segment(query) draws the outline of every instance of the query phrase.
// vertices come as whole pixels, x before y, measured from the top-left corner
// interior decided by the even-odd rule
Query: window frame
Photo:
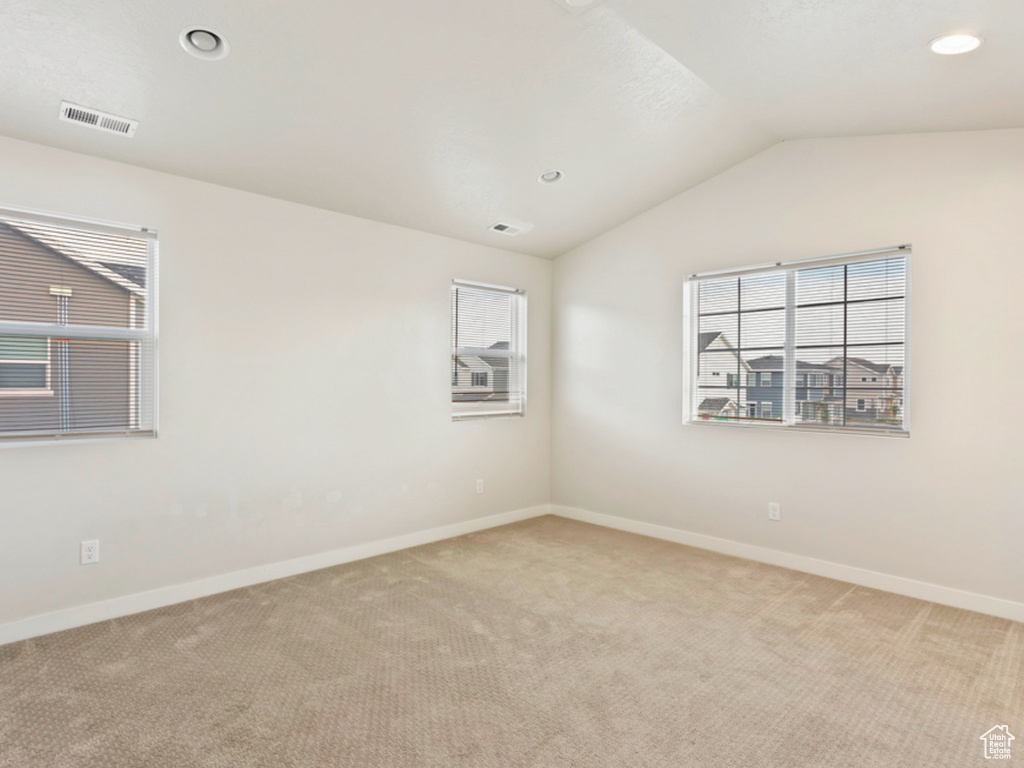
[[[47,338],[47,392],[41,389],[0,391],[0,397],[55,397],[57,393],[54,383],[54,339],[139,342],[128,348],[128,426],[109,428],[25,430],[0,431],[0,447],[53,442],[131,438],[156,438],[159,419],[159,381],[158,329],[159,306],[158,233],[154,228],[10,206],[1,206],[0,219],[66,228],[92,233],[135,238],[146,241],[144,299],[141,313],[136,302],[129,302],[131,323],[141,320],[143,324],[137,327],[97,325],[42,323],[19,320],[0,320],[0,337]],[[50,285],[50,294],[57,297],[68,295],[63,287]]]
[[[490,356],[498,356],[517,359],[520,369],[518,399],[518,409],[509,407],[489,410],[459,409],[457,402],[452,399],[457,383],[458,371],[454,369],[449,395],[452,421],[464,421],[499,418],[521,418],[526,416],[528,368],[527,339],[528,305],[526,290],[512,287],[461,279],[452,279],[450,291],[461,287],[510,295],[512,299],[508,350],[496,352],[488,348],[451,347],[451,355],[453,359],[458,356],[484,353]],[[456,315],[450,312],[450,323],[454,329]],[[488,384],[483,386],[493,386],[492,376],[488,375]],[[471,383],[469,387],[479,386]]]
[[[885,248],[814,258],[764,264],[749,267],[688,274],[683,293],[683,397],[682,420],[684,425],[727,425],[731,427],[861,435],[879,437],[909,437],[911,426],[910,390],[911,386],[911,365],[912,247],[909,243]],[[820,424],[803,423],[796,412],[797,400],[795,321],[795,276],[798,271],[823,267],[859,264],[898,258],[903,260],[903,339],[902,384],[899,397],[901,426],[893,428],[830,423]],[[783,413],[781,421],[767,421],[760,419],[710,420],[700,418],[694,403],[694,397],[700,385],[697,376],[700,325],[696,317],[696,288],[702,281],[746,276],[770,272],[787,273],[786,323],[785,344],[786,368],[783,381]],[[842,376],[842,408],[849,408],[848,376]],[[847,347],[846,358],[852,356]],[[826,377],[826,387],[831,382]]]

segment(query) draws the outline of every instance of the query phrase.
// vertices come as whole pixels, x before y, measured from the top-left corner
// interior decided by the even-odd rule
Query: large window
[[[0,210],[0,440],[48,439],[89,436],[155,435],[156,389],[156,245],[155,232],[73,221],[42,215]]]
[[[454,281],[451,288],[452,344],[451,356],[452,410],[454,419],[523,415],[525,407],[526,357],[526,298],[524,292],[516,289]]]
[[[687,281],[686,312],[687,371],[684,409],[690,422],[725,422],[904,435],[908,433],[907,388],[909,245],[880,251],[725,272],[692,275]]]

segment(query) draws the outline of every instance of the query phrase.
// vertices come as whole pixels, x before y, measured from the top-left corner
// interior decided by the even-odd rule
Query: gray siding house
[[[842,423],[843,389],[843,371],[830,364],[816,364],[797,360],[795,396],[796,420],[800,422],[827,424]],[[769,355],[749,361],[750,371],[747,375],[746,404],[745,417],[780,420],[783,414],[783,358],[779,355]]]
[[[0,335],[0,429],[10,432],[119,429],[133,426],[136,405],[133,372],[135,351],[131,342]],[[63,252],[12,223],[0,221],[0,321],[27,322],[67,325],[88,325],[132,328],[143,313],[145,269],[125,264],[105,264],[72,252]]]

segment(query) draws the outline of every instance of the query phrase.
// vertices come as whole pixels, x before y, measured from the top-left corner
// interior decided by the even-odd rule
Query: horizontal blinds
[[[451,289],[451,386],[453,414],[455,418],[520,415],[524,412],[526,363],[525,348],[525,296],[514,289],[455,282]]]
[[[907,284],[909,248],[903,247],[865,257],[862,253],[845,263],[836,257],[782,268],[694,277],[690,283],[692,340],[690,420],[739,422],[816,428],[901,433],[906,431]]]
[[[51,218],[0,214],[0,439],[79,436],[99,434],[149,434],[155,430],[155,278],[156,242],[151,233],[69,222],[61,223]]]

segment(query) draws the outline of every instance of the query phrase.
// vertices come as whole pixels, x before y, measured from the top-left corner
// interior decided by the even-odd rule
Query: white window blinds
[[[526,299],[524,291],[453,280],[451,291],[452,340],[451,363],[452,410],[454,419],[523,415],[525,407],[526,360]]]
[[[691,276],[687,283],[686,411],[690,422],[726,422],[905,435],[908,430],[907,407],[908,295],[909,245],[880,251],[756,268]]]
[[[155,328],[156,264],[156,234],[142,230],[88,224],[0,209],[0,440],[17,440],[108,435],[151,435],[155,433],[156,396],[156,337]]]

